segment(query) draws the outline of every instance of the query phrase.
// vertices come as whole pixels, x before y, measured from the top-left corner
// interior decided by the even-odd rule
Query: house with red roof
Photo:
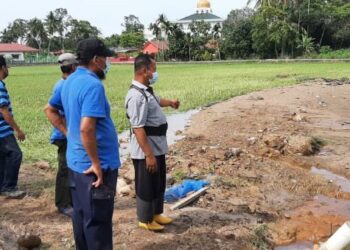
[[[159,53],[164,51],[169,50],[169,43],[166,41],[149,41],[145,43],[143,53],[153,55],[153,54],[155,55]]]
[[[24,54],[27,53],[37,53],[40,51],[39,50],[25,45],[14,43],[0,43],[0,55],[1,55],[14,61],[24,61]]]

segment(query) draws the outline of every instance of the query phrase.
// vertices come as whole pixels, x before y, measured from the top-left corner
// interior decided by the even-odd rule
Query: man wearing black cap
[[[58,150],[57,149],[58,168],[56,177],[55,194],[55,204],[57,208],[59,213],[71,217],[73,216],[73,212],[71,196],[70,189],[68,183],[68,170],[66,158],[67,142],[66,136],[61,132],[54,127],[50,140],[53,145],[57,146]],[[53,92],[54,93],[58,90],[68,77],[70,75],[76,70],[78,63],[76,56],[70,53],[64,53],[59,56],[58,61],[62,75],[62,77],[55,85]],[[59,110],[60,114],[64,119],[64,114],[63,110]]]
[[[25,135],[16,123],[13,116],[10,98],[4,82],[3,81],[9,74],[5,58],[0,55],[0,194],[7,196],[10,198],[18,198],[22,197],[26,194],[22,191],[17,190],[17,184],[19,171],[22,159],[22,154],[15,137],[14,132],[18,140],[22,141],[25,140]]]
[[[75,72],[67,79],[59,90],[52,96],[46,109],[46,113],[51,123],[67,136],[67,161],[70,172],[70,181],[73,206],[73,226],[75,241],[77,249],[98,250],[109,250],[113,248],[112,239],[112,218],[114,207],[114,200],[118,170],[120,163],[118,148],[118,140],[116,130],[110,115],[110,106],[106,97],[104,87],[101,80],[105,79],[109,66],[108,57],[112,54],[99,39],[84,39],[78,44],[77,55],[79,66]],[[63,109],[65,113],[66,123],[57,112]]]

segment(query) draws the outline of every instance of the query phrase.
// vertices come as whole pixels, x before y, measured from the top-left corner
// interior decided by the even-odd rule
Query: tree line
[[[97,27],[92,25],[89,21],[76,19],[71,16],[65,8],[59,8],[49,12],[47,16],[42,20],[37,18],[33,18],[29,20],[17,19],[10,23],[8,25],[4,30],[0,32],[0,41],[3,43],[18,43],[27,45],[38,49],[43,53],[53,52],[63,50],[74,51],[78,42],[83,39],[91,37],[99,37],[110,47],[135,47],[139,48],[145,43],[144,32],[144,25],[140,23],[139,18],[133,15],[126,16],[122,25],[125,28],[121,35],[115,34],[104,38],[101,36],[101,32]]]
[[[83,20],[79,20],[72,18],[64,8],[60,8],[53,11],[50,11],[46,17],[42,20],[38,18],[33,18],[29,20],[17,19],[8,25],[0,34],[0,38],[2,43],[16,43],[18,42],[38,49],[43,52],[48,52],[67,49],[69,50],[75,48],[77,42],[83,39],[94,36],[98,37],[101,33],[98,28],[90,24],[90,22]]]
[[[284,58],[288,57],[293,58],[332,49],[334,50],[348,48],[350,47],[350,4],[349,0],[256,0],[254,9],[247,8],[238,10],[231,11],[223,26],[221,41],[222,50],[227,58],[247,58],[251,57],[268,58]]]
[[[231,59],[264,58],[295,58],[325,51],[345,49],[350,48],[350,4],[348,0],[249,0],[248,5],[254,4],[255,8],[232,9],[222,26],[217,25],[212,28],[204,22],[194,22],[191,26],[191,33],[185,33],[180,25],[168,21],[164,15],[160,15],[156,22],[149,26],[158,40],[165,39],[164,34],[169,43],[170,50],[164,54],[170,59],[192,60]]]

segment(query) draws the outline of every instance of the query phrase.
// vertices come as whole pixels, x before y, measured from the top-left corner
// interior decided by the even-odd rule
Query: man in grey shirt
[[[135,185],[137,204],[137,214],[139,222],[139,227],[149,230],[158,231],[163,230],[164,226],[171,223],[172,219],[162,215],[164,206],[164,195],[166,184],[166,168],[165,155],[168,151],[168,147],[166,139],[167,124],[166,117],[162,111],[162,107],[171,107],[178,109],[180,104],[178,100],[169,100],[163,99],[155,95],[151,86],[158,80],[158,74],[156,71],[156,62],[150,55],[142,54],[135,58],[134,70],[135,68],[135,77],[126,97],[125,104],[132,130],[131,141],[131,156],[135,170]]]

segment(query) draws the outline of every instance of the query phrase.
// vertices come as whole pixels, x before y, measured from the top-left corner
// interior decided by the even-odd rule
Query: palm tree
[[[56,28],[59,35],[61,45],[61,49],[64,49],[64,37],[67,30],[68,25],[71,18],[68,14],[68,13],[67,9],[61,8],[59,8],[54,11],[54,14],[56,21],[57,19],[57,24]]]
[[[151,30],[153,34],[154,36],[155,34],[156,39],[159,40],[161,39],[161,29],[157,23],[155,22],[156,23],[151,23],[149,27],[149,30]]]
[[[47,52],[49,53],[50,52],[52,39],[54,38],[54,34],[58,31],[59,23],[59,19],[58,21],[53,11],[50,11],[45,20],[45,24],[48,36],[49,39]]]
[[[160,40],[167,39],[167,37],[178,27],[174,27],[178,25],[177,24],[173,24],[169,21],[168,20],[164,14],[161,14],[155,22],[150,24],[149,29],[153,31],[153,33],[159,41]],[[163,37],[164,32],[166,37]]]
[[[271,1],[275,1],[273,0],[248,0],[247,5],[249,5],[253,3],[254,1],[255,3],[255,8],[257,9],[263,6],[269,6],[271,5]]]
[[[306,30],[304,30],[302,36],[302,37],[300,41],[298,46],[297,47],[298,49],[302,49],[304,54],[311,54],[315,49],[314,39],[307,34]]]
[[[255,8],[257,9],[264,6],[279,5],[285,7],[290,4],[298,4],[299,0],[248,0],[247,5],[249,5],[254,2],[255,2]]]
[[[20,42],[18,43],[22,44],[24,43],[27,31],[27,21],[23,19],[16,19],[12,24],[11,29],[12,34],[13,32],[14,37],[16,37],[16,41],[14,42]]]
[[[42,48],[43,43],[47,40],[47,36],[46,31],[44,25],[41,20],[37,18],[34,18],[30,20],[27,25],[28,29],[27,37],[26,38],[27,44],[32,45],[30,46],[37,47],[40,51]]]

